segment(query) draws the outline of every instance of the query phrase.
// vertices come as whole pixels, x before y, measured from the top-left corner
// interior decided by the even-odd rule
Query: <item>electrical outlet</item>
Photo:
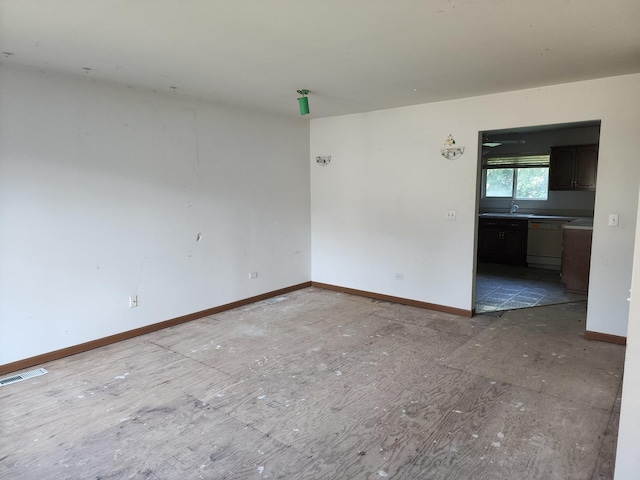
[[[254,279],[258,277],[258,272],[251,272],[249,275],[249,279]]]
[[[134,308],[138,306],[138,300],[137,295],[135,295],[129,297],[129,308]]]
[[[447,210],[446,212],[446,216],[447,220],[456,220],[456,210]]]
[[[396,280],[403,280],[403,273],[396,273],[395,276]]]
[[[609,226],[613,227],[617,227],[618,226],[619,218],[618,214],[609,214],[608,225]]]

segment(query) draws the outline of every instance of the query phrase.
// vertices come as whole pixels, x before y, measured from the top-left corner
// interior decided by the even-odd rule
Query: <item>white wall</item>
[[[165,95],[72,77],[2,66],[0,84],[0,365],[310,280],[309,129],[307,119],[278,117],[258,112],[227,108],[169,94]],[[128,296],[138,294],[139,308],[128,309]],[[249,272],[259,271],[258,279],[249,280]]]
[[[640,445],[640,210],[638,214],[635,241],[635,252],[633,262],[633,276],[626,353],[621,407],[614,480],[624,480],[637,478],[640,467],[640,457],[638,453],[638,445]]]
[[[469,310],[473,307],[474,249],[477,203],[478,133],[482,131],[550,124],[602,120],[601,129],[588,321],[588,330],[625,336],[628,308],[626,300],[630,283],[640,167],[637,157],[637,126],[640,122],[640,74],[617,77],[338,117],[311,120],[312,256],[312,280]],[[468,150],[459,160],[444,160],[439,151],[449,133]],[[611,212],[620,213],[619,228],[607,228],[607,214]],[[315,164],[315,155],[332,155],[332,162],[326,168]],[[457,210],[457,221],[445,220],[446,209]],[[395,280],[395,273],[404,273],[404,280]]]

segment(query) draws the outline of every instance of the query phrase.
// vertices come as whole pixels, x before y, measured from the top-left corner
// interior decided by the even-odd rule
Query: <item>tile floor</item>
[[[564,286],[560,281],[560,271],[482,263],[478,265],[476,280],[476,312],[481,313],[510,310],[545,305],[559,304],[586,300],[588,296],[565,292]]]

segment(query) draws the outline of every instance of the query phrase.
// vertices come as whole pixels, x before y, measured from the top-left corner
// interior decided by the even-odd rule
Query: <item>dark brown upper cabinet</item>
[[[596,186],[598,155],[598,145],[584,145],[580,146],[571,146],[551,147],[549,178],[549,190],[595,190]]]

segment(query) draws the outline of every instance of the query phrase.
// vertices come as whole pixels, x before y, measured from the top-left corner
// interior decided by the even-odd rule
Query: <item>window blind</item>
[[[488,169],[501,168],[507,168],[548,167],[550,155],[529,155],[527,156],[512,156],[490,157],[485,157],[483,161],[483,167]]]

